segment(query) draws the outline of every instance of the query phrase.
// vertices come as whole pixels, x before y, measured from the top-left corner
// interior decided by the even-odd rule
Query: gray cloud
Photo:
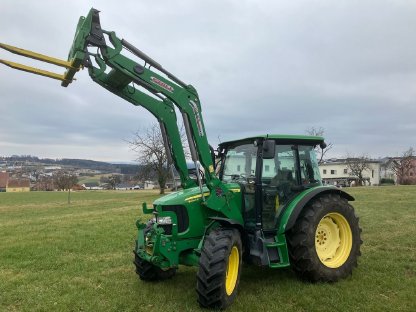
[[[79,15],[86,15],[91,6],[100,9],[102,26],[135,44],[179,77],[197,88],[202,102],[206,128],[211,142],[217,144],[219,138],[226,140],[266,133],[303,133],[311,126],[326,128],[326,137],[335,145],[330,156],[365,153],[371,156],[397,155],[410,146],[415,146],[416,83],[416,42],[413,35],[416,28],[416,4],[412,1],[231,1],[123,1],[122,5],[112,2],[76,0],[66,3],[49,0],[36,2],[6,0],[1,3],[0,37],[3,42],[62,58],[66,57]],[[85,71],[78,74],[77,81],[67,88],[61,88],[59,82],[17,71],[0,66],[0,155],[19,154],[34,154],[47,157],[84,157],[109,160],[130,160],[135,157],[124,142],[137,129],[150,124],[154,120],[149,113],[118,98],[92,82]],[[0,50],[0,57],[44,67]]]

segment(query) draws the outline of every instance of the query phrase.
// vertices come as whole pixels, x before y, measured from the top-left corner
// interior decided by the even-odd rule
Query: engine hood
[[[202,199],[202,195],[201,195],[199,187],[194,187],[188,189],[177,191],[161,197],[155,200],[153,204],[156,205],[178,205],[191,202],[197,201]],[[203,187],[204,196],[209,196],[210,194],[209,190],[207,187]]]
[[[195,187],[187,189],[178,191],[170,193],[155,200],[153,204],[156,205],[180,205],[186,203],[190,203],[202,200],[202,196],[199,187]],[[236,193],[240,192],[240,186],[236,183],[230,183],[225,185],[228,189]],[[203,190],[204,196],[209,196],[210,192],[208,188],[204,185]]]

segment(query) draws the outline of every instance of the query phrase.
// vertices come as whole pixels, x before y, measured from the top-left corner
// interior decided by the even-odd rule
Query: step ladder
[[[288,252],[285,235],[281,234],[274,236],[265,239],[264,245],[267,251],[269,262],[269,267],[274,268],[279,268],[286,267],[290,266],[290,262]]]

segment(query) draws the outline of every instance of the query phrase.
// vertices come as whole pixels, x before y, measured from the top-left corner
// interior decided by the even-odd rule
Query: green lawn
[[[141,191],[131,192],[103,192],[72,192],[72,205],[67,205],[67,194],[58,192],[0,193],[0,311],[199,311],[194,288],[196,283],[196,268],[181,268],[173,279],[164,282],[150,283],[139,281],[134,271],[132,251],[136,233],[135,222],[141,215],[140,203],[144,201],[150,202],[158,195],[154,192]],[[362,257],[352,277],[335,284],[311,284],[299,281],[290,269],[278,270],[244,266],[238,296],[229,311],[416,311],[416,187],[406,187],[352,188],[346,190],[356,197],[355,205],[363,231]]]

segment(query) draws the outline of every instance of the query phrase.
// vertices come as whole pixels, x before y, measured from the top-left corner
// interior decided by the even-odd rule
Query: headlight
[[[167,216],[169,217],[158,217],[157,219],[157,223],[160,225],[171,225],[172,223],[171,217]]]

